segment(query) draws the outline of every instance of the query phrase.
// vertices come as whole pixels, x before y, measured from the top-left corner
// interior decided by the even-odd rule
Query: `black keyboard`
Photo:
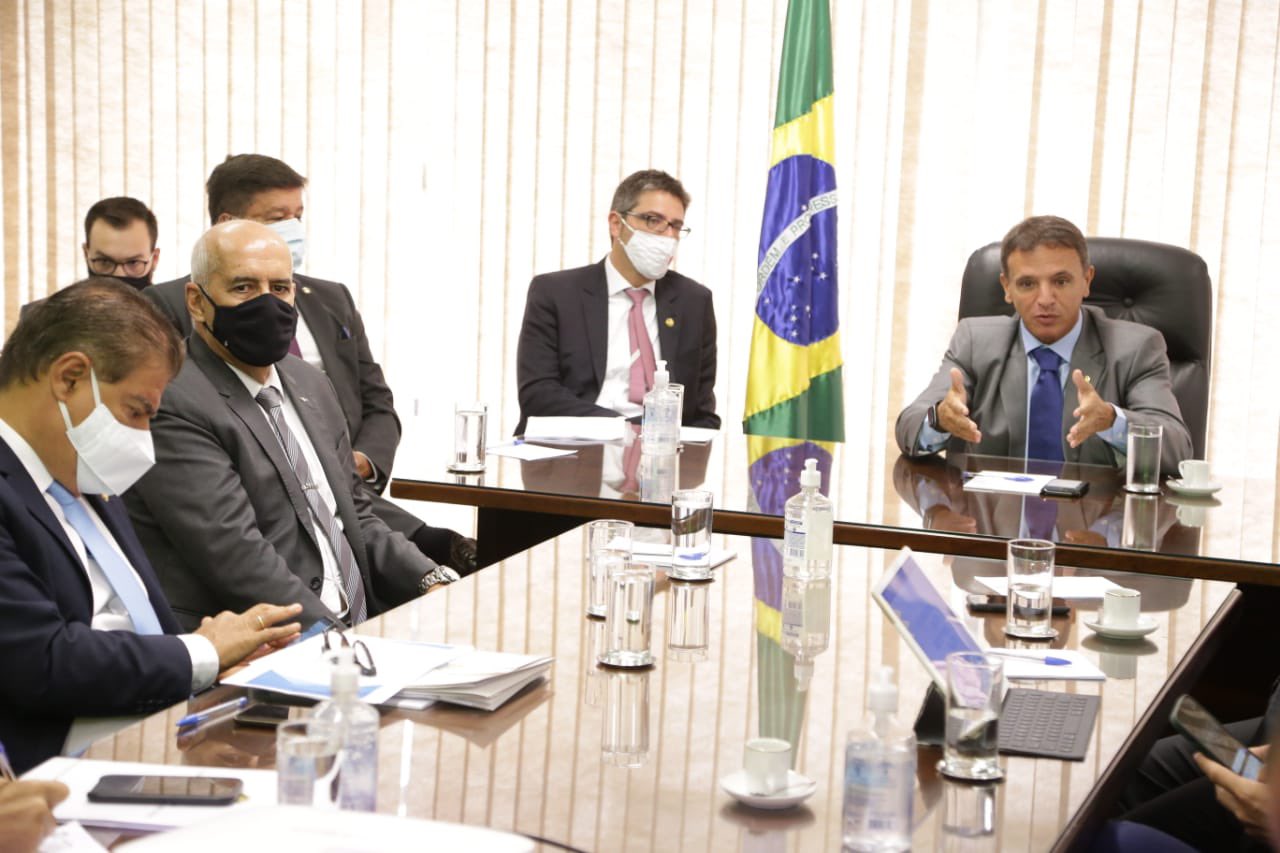
[[[1005,696],[999,724],[998,749],[1000,753],[1072,760],[1084,760],[1099,706],[1099,697],[1011,687]]]

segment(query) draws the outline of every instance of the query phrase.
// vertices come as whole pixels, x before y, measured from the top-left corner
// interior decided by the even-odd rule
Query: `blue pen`
[[[185,716],[176,723],[179,728],[184,728],[199,725],[213,718],[223,716],[229,713],[243,709],[249,702],[248,696],[239,698],[218,704],[199,712]]]
[[[1000,655],[1017,659],[1040,663],[1050,666],[1067,666],[1072,665],[1072,661],[1068,659],[1049,655],[1042,657],[1022,654],[1012,650],[989,649],[986,654]]]

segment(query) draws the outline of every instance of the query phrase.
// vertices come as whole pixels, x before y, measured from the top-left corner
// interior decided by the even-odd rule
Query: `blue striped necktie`
[[[79,536],[89,553],[99,566],[117,596],[126,608],[138,634],[151,635],[164,633],[146,590],[132,568],[108,542],[90,516],[86,508],[60,483],[53,481],[47,490],[60,505],[67,520]]]
[[[1039,375],[1030,396],[1026,457],[1032,459],[1064,461],[1062,428],[1063,408],[1063,390],[1059,373],[1063,360],[1056,352],[1044,345],[1032,350],[1030,354],[1039,366]]]
[[[283,410],[283,399],[278,389],[265,385],[254,399],[267,412],[290,465],[303,491],[312,515],[333,549],[348,602],[348,619],[352,625],[367,619],[367,606],[363,582],[355,557],[345,536],[320,494],[298,442],[287,425]]]

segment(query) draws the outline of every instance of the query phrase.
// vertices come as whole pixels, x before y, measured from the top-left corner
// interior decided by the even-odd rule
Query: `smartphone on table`
[[[103,775],[87,795],[90,802],[221,806],[233,804],[239,797],[243,786],[242,780],[227,777],[168,776],[156,775],[113,775]]]
[[[1180,733],[1189,738],[1201,752],[1246,779],[1257,780],[1263,767],[1263,762],[1225,729],[1202,705],[1187,694],[1177,700],[1170,716],[1171,725]]]
[[[289,720],[291,708],[293,706],[271,703],[253,703],[234,715],[234,722],[239,725],[270,728],[274,728]]]

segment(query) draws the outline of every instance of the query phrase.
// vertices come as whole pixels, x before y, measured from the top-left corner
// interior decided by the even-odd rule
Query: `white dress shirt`
[[[267,382],[260,383],[233,365],[227,363],[254,400],[263,388],[269,386],[276,389],[282,396],[285,422],[298,444],[317,488],[317,492],[332,516],[339,530],[344,530],[344,524],[339,516],[333,491],[306,429],[300,418],[289,394],[284,390],[275,367],[271,366]],[[342,582],[335,552],[324,531],[312,514],[311,519],[313,533],[318,543],[324,572],[324,578],[320,597],[323,604],[339,617],[345,616],[347,611],[345,588]],[[267,427],[275,434],[274,427],[266,410],[259,405],[259,410]]]
[[[628,418],[643,415],[643,405],[631,402],[629,398],[631,364],[633,360],[629,337],[629,316],[634,302],[626,293],[634,288],[616,268],[610,255],[604,263],[608,295],[607,356],[605,372],[596,404],[615,411]],[[662,359],[658,332],[656,306],[655,283],[649,280],[642,287],[651,294],[641,302],[646,331],[652,344],[655,360]]]
[[[5,421],[0,420],[0,436],[10,447],[45,499],[50,510],[61,526],[86,573],[92,596],[92,615],[90,626],[93,630],[136,630],[132,618],[96,560],[87,550],[82,539],[67,519],[61,506],[48,490],[54,479],[40,458],[26,440]],[[212,684],[219,670],[219,657],[216,649],[208,639],[195,633],[177,636],[185,645],[192,664],[192,693],[197,692]],[[141,716],[76,718],[65,741],[64,754],[76,754],[93,741],[133,722]],[[131,571],[131,579],[146,597],[145,586],[111,532],[85,497],[81,495],[77,500],[86,511],[104,539]]]
[[[300,358],[312,366],[323,371],[325,370],[321,355],[313,335],[299,310],[295,336],[295,340],[300,351]]]

